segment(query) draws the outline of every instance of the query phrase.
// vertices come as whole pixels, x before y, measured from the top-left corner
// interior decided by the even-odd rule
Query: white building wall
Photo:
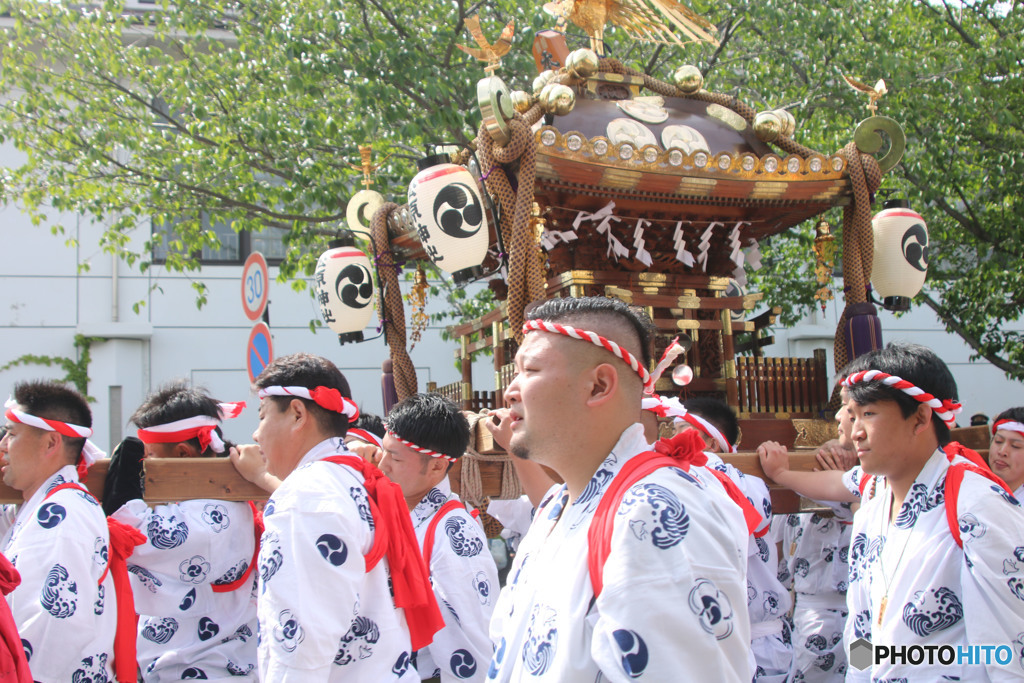
[[[66,236],[53,235],[48,228],[34,226],[15,206],[0,207],[6,248],[0,250],[0,281],[5,301],[0,307],[0,366],[26,354],[78,358],[73,339],[77,333],[105,339],[92,345],[89,372],[96,443],[106,450],[131,431],[127,421],[148,392],[177,377],[205,386],[218,400],[248,400],[249,407],[240,418],[224,423],[225,436],[237,442],[249,442],[257,423],[257,401],[250,391],[244,352],[252,325],[241,308],[241,265],[205,266],[200,273],[176,274],[156,265],[145,273],[111,257],[98,246],[102,229],[72,216],[49,216],[69,229]],[[365,411],[382,414],[383,404],[380,386],[382,363],[389,355],[382,338],[340,347],[336,335],[325,327],[311,333],[309,323],[319,312],[309,291],[295,292],[289,283],[270,282],[269,317],[275,356],[302,351],[323,355],[335,362],[349,380],[356,400]],[[455,344],[440,340],[440,327],[430,327],[412,353],[422,391],[430,380],[441,385],[461,379],[454,365]],[[62,368],[31,364],[0,371],[0,392],[9,393],[16,380],[64,377]],[[476,363],[474,378],[476,389],[494,389],[489,358]],[[191,281],[200,279],[209,287],[208,304],[198,310]],[[363,334],[374,337],[377,323],[375,316]],[[147,235],[134,235],[134,249],[141,249]],[[428,312],[440,309],[440,301],[428,301]],[[70,237],[77,238],[77,247],[65,244]],[[270,278],[276,278],[278,268],[270,267]],[[145,302],[136,314],[133,303]]]
[[[982,412],[993,418],[1005,408],[1024,405],[1024,383],[1008,379],[1002,371],[983,359],[970,361],[971,349],[961,337],[947,332],[932,311],[925,306],[914,305],[910,311],[899,316],[878,307],[878,316],[881,323],[883,342],[904,341],[925,345],[936,351],[949,367],[958,385],[960,400],[965,407],[957,421],[962,426],[968,425],[972,414]],[[819,308],[793,328],[785,329],[778,327],[773,330],[775,344],[764,348],[765,356],[809,357],[817,347],[827,349],[830,376],[834,376],[833,343],[838,318],[842,311],[841,304],[834,301],[828,303],[824,315]],[[1018,321],[1008,329],[1024,330],[1024,321]],[[835,289],[842,290],[841,283]]]

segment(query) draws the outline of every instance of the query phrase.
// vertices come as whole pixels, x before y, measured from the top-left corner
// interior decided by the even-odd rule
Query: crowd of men
[[[91,442],[91,414],[85,398],[60,383],[18,383],[6,407],[6,433],[0,444],[3,480],[25,498],[0,516],[0,681],[82,683],[185,680],[340,681],[763,681],[1024,680],[1024,428],[1024,409],[1011,409],[995,418],[988,462],[949,439],[959,406],[955,381],[944,363],[925,347],[898,343],[860,357],[843,371],[838,437],[819,451],[820,472],[789,470],[787,448],[769,441],[756,447],[763,470],[776,482],[830,506],[831,512],[773,517],[766,483],[722,461],[741,439],[735,413],[718,401],[663,398],[653,394],[651,321],[614,298],[553,299],[530,308],[504,407],[486,424],[511,454],[527,495],[505,511],[526,527],[503,589],[481,523],[452,491],[447,474],[470,444],[469,423],[456,405],[435,394],[416,394],[398,403],[382,421],[360,413],[346,379],[328,359],[301,353],[275,359],[257,379],[259,423],[251,444],[226,444],[219,426],[243,405],[220,402],[182,381],[150,395],[130,419],[138,431],[116,447],[100,503],[80,483],[100,452]],[[144,502],[144,459],[229,456],[241,475],[269,493],[265,504],[193,499],[157,506]],[[870,662],[847,657],[862,641],[874,649]],[[659,438],[656,417],[675,424],[674,436]]]

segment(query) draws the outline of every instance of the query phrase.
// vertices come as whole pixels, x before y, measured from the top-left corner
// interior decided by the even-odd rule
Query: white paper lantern
[[[371,264],[367,256],[356,247],[339,242],[331,242],[332,248],[322,254],[318,261],[314,276],[316,297],[319,304],[321,317],[331,330],[338,334],[340,343],[363,341],[363,331],[372,316],[373,285]]]
[[[466,168],[446,162],[445,156],[434,156],[419,160],[420,171],[411,182],[408,193],[410,211],[421,242],[430,259],[441,269],[451,274],[456,283],[461,284],[480,276],[482,272],[479,266],[485,258],[489,244],[489,236],[482,199],[476,181]]]
[[[896,311],[909,309],[910,301],[921,289],[926,279],[929,255],[929,238],[925,222],[921,215],[911,209],[905,200],[886,201],[884,210],[875,215],[872,221],[874,237],[874,252],[871,282],[886,309]]]

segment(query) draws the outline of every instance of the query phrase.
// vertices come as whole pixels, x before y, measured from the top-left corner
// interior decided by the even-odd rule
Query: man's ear
[[[292,426],[302,427],[306,422],[312,418],[308,407],[301,399],[293,398],[289,403],[286,409],[286,413],[289,419],[296,423]]]
[[[931,427],[933,411],[932,407],[922,403],[918,407],[914,414],[910,418],[913,422],[913,432],[916,436]]]
[[[47,431],[44,436],[43,442],[44,452],[44,457],[50,457],[56,452],[62,455],[64,448],[64,437],[57,432],[53,432]]]
[[[181,442],[176,445],[174,451],[174,457],[179,458],[189,458],[200,457],[201,455],[191,443],[187,442]]]
[[[590,369],[587,402],[588,407],[597,407],[612,399],[617,392],[620,382],[617,370],[609,363],[602,363]]]
[[[448,471],[448,460],[443,457],[429,457],[429,461],[427,464],[427,470],[431,475],[435,475],[439,474],[443,477]]]

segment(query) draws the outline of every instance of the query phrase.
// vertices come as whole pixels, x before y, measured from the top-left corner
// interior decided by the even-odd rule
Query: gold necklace
[[[878,614],[877,625],[881,626],[888,603],[888,596],[892,578],[887,580],[882,561],[882,550],[879,550],[878,566],[881,573],[885,591],[881,600]],[[901,563],[906,550],[909,544],[910,538],[916,526],[916,517],[914,523],[908,532],[897,560],[896,564],[893,568],[893,578]],[[890,489],[890,494],[888,498],[888,510],[886,515],[882,519],[882,527],[880,530],[880,537],[885,530],[886,522],[886,518],[888,518],[888,526],[891,530],[892,524],[892,509],[894,502],[894,495]],[[888,534],[884,537],[888,538]]]

